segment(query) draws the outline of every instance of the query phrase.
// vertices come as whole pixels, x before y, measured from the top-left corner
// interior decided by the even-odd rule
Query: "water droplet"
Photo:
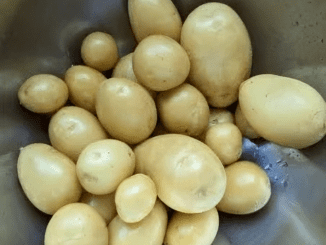
[[[288,184],[287,180],[283,179],[281,182],[281,184],[285,187],[289,186],[288,185]]]
[[[266,170],[267,170],[271,169],[272,165],[271,164],[267,164],[264,168]]]
[[[288,167],[288,163],[285,161],[281,162],[279,165],[282,167]]]
[[[282,162],[282,159],[278,159],[280,160],[277,160],[277,164],[278,163]]]
[[[276,176],[273,178],[276,180],[278,180],[278,177]]]

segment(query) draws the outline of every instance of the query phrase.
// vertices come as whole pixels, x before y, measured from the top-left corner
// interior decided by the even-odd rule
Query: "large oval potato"
[[[191,63],[191,67],[189,77],[189,82],[199,89],[206,97],[210,105],[214,107],[225,107],[231,104],[237,100],[239,85],[250,76],[252,61],[252,55],[250,38],[244,24],[235,11],[225,4],[219,3],[207,3],[200,6],[190,13],[185,22],[182,28],[181,37],[181,44],[188,53]]]
[[[130,144],[136,144],[144,140],[150,136],[154,129],[157,121],[157,112],[154,100],[146,90],[140,85],[127,79],[121,78],[110,78],[102,83],[97,93],[96,106],[96,110],[99,120],[107,131],[115,138]]]
[[[81,195],[82,189],[77,177],[75,164],[68,157],[54,149],[52,146],[41,143],[35,143],[22,148],[19,155],[17,167],[19,180],[26,195],[33,205],[43,212],[52,215],[60,208],[70,203],[77,202]]]
[[[159,136],[149,139],[137,146],[134,150],[136,157],[136,172],[145,174],[150,176],[154,182],[157,188],[158,196],[166,205],[175,210],[186,213],[198,213],[206,211],[214,207],[223,197],[226,186],[226,177],[224,168],[221,162],[214,152],[205,144],[191,137],[177,134],[169,134]]]
[[[162,245],[167,226],[168,219],[166,207],[162,203],[158,198],[152,210],[145,218],[140,221],[136,223],[127,223],[122,220],[118,215],[112,220],[108,227],[109,233],[109,245],[148,245]]]
[[[326,116],[326,105],[324,100],[320,94],[313,88],[307,84],[295,79],[269,74],[264,74],[253,77],[249,79],[241,85],[240,89],[239,98],[240,107],[243,114],[253,128],[259,135],[268,140],[284,146],[301,149],[307,147],[316,143],[322,139],[326,132],[325,118]]]
[[[128,0],[128,9],[131,27],[138,43],[145,38],[150,35],[156,35],[158,34],[168,36],[172,38],[177,41],[180,41],[180,36],[182,24],[181,18],[175,6],[171,0],[149,0],[145,1],[139,0]]]
[[[52,146],[69,157],[76,162],[80,153],[88,144],[104,139],[108,137],[105,131],[95,116],[86,110],[75,106],[69,106],[61,108],[56,114],[55,113],[52,117],[49,124],[49,136]]]

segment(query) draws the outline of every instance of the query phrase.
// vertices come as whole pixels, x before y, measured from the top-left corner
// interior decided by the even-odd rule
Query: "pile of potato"
[[[325,102],[318,92],[305,83],[289,78],[269,74],[250,77],[252,54],[250,39],[245,26],[236,12],[226,5],[219,3],[206,3],[193,10],[183,24],[176,8],[170,0],[147,1],[129,0],[129,13],[131,26],[138,44],[134,52],[119,59],[118,48],[112,36],[102,32],[92,33],[85,38],[81,47],[81,55],[85,65],[76,65],[68,69],[62,79],[49,74],[35,75],[24,82],[18,92],[19,102],[32,112],[52,115],[48,129],[51,145],[36,142],[21,149],[17,165],[19,181],[27,197],[42,212],[53,215],[47,227],[45,235],[45,245],[71,244],[122,245],[211,245],[219,228],[218,211],[234,214],[250,214],[264,207],[272,195],[269,177],[256,163],[239,160],[242,152],[242,137],[254,138],[261,137],[281,145],[300,149],[312,145],[325,136]],[[240,100],[234,115],[224,108]],[[112,77],[108,79],[100,72],[113,69]],[[66,106],[68,98],[75,106]]]

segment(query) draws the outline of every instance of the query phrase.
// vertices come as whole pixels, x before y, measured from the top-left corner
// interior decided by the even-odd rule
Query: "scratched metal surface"
[[[62,77],[66,69],[72,65],[81,63],[79,49],[82,39],[89,33],[96,30],[109,32],[116,39],[121,57],[134,49],[135,44],[128,20],[127,7],[127,0],[68,0],[2,0],[0,4],[0,174],[0,245],[36,245],[43,244],[45,227],[50,217],[36,210],[25,197],[17,179],[16,164],[20,147],[35,142],[49,142],[47,134],[48,118],[31,113],[19,106],[16,93],[23,81],[34,74],[49,73]],[[252,215],[239,216],[220,213],[220,230],[213,244],[237,244],[241,245],[274,244],[292,245],[297,244],[326,244],[325,232],[326,228],[326,149],[326,140],[301,151],[285,148],[263,141],[252,142],[244,138],[244,149],[242,159],[254,160],[265,169],[271,179],[272,187],[272,198],[266,207]],[[232,0],[220,0],[235,9],[247,26],[251,37],[254,57],[252,74],[272,73],[300,79],[314,87],[326,98],[326,0],[254,0],[250,1]],[[205,2],[201,0],[174,0],[183,20],[196,7]]]

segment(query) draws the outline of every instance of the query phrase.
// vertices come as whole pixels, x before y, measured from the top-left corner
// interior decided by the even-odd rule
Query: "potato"
[[[230,123],[224,123],[211,126],[206,133],[205,139],[205,143],[214,151],[224,165],[228,165],[238,160],[242,153],[242,135],[239,129],[234,124]]]
[[[145,1],[139,0],[128,0],[128,9],[131,27],[137,41],[139,42],[148,36],[153,35],[159,35],[157,34],[168,36],[176,41],[180,41],[180,36],[182,24],[182,21],[177,9],[171,0],[149,0]]]
[[[92,244],[101,245],[108,245],[108,231],[104,220],[96,210],[90,206],[86,204],[82,203],[73,203],[65,206],[58,210],[53,216],[47,226],[45,234],[45,238],[44,245],[56,245],[60,244],[79,245],[88,245]]]
[[[66,71],[64,79],[69,89],[69,98],[71,102],[77,106],[81,107],[95,114],[95,99],[96,93],[101,82],[107,79],[102,73],[92,68],[85,66],[81,65],[77,65],[73,66]]]
[[[187,213],[198,213],[206,211],[214,207],[223,197],[226,186],[226,177],[224,167],[214,152],[207,146],[201,142],[191,137],[178,134],[168,134],[151,138],[138,145],[134,150],[136,157],[136,172],[145,174],[151,177],[156,186],[159,198],[169,207],[177,211]]]
[[[256,132],[251,126],[246,119],[241,111],[239,104],[238,105],[236,109],[235,116],[236,125],[239,129],[241,131],[242,135],[250,139],[254,139],[259,137],[259,136]]]
[[[105,221],[108,225],[117,214],[115,202],[115,192],[105,195],[96,195],[86,192],[84,192],[80,198],[80,202],[87,204],[94,208],[102,217]]]
[[[49,136],[52,146],[69,157],[76,162],[80,153],[88,144],[104,139],[108,137],[105,131],[95,116],[86,110],[78,107],[72,106],[62,107],[56,114],[55,113],[52,117],[49,124]]]
[[[224,196],[217,206],[217,210],[224,212],[234,214],[249,214],[255,212],[259,210],[265,206],[269,200],[271,195],[271,189],[269,177],[267,175],[259,166],[252,162],[246,161],[239,161],[225,168],[227,179],[226,191]]]
[[[159,93],[157,100],[157,106],[159,114],[161,121],[164,126],[169,132],[176,133],[185,134],[191,136],[197,136],[201,134],[208,125],[209,113],[209,107],[207,102],[204,96],[196,88],[189,84],[185,83],[170,90]]]
[[[68,98],[68,88],[64,81],[57,77],[52,75],[45,74],[35,75],[31,77],[24,82],[19,89],[18,94],[19,103],[29,110],[36,113],[50,113],[54,112],[62,107],[67,102]]]
[[[83,41],[81,48],[81,56],[83,60],[86,65],[95,69],[99,71],[104,71],[112,69],[118,61],[119,57],[117,44],[112,36],[106,33],[100,32],[93,32],[86,37]]]
[[[188,55],[178,42],[166,36],[158,35],[154,35],[146,38],[142,41],[139,44],[136,48],[133,57],[133,69],[138,81],[145,86],[155,91],[164,91],[176,87],[185,81],[189,73],[190,67],[190,63]]]
[[[144,140],[150,136],[154,129],[157,121],[157,113],[155,103],[154,101],[145,88],[138,84],[129,80],[122,78],[112,78],[103,82],[98,90],[96,104],[96,110],[99,120],[107,131],[115,138],[130,144],[136,144]]]
[[[117,215],[111,222],[108,227],[109,233],[109,245],[143,245],[147,244],[154,245],[162,245],[167,225],[167,211],[164,205],[157,199],[154,207],[150,213],[144,219],[139,222],[135,223],[126,223]]]
[[[149,214],[152,210],[155,204],[157,196],[157,193],[155,185],[151,178],[143,174],[136,174],[126,179],[118,186],[115,197],[115,201],[118,213],[120,217],[124,222],[131,223],[139,222]]]
[[[113,70],[112,75],[112,77],[121,78],[125,78],[135,82],[139,83],[134,73],[133,68],[132,61],[133,53],[131,53],[121,58],[118,62]],[[156,95],[156,92],[150,89],[145,87],[154,99],[155,99]]]
[[[49,145],[41,143],[34,143],[22,148],[19,155],[17,164],[18,176],[20,183],[26,195],[36,208],[47,214],[53,215],[58,209],[67,204],[77,202],[80,197],[82,190],[81,186],[78,181],[76,173],[75,164],[65,155],[59,152]]]
[[[244,24],[235,11],[225,4],[219,3],[207,3],[198,7],[189,14],[182,28],[181,35],[181,44],[188,53],[191,63],[191,67],[189,77],[189,82],[201,91],[207,99],[209,104],[214,107],[225,107],[231,104],[237,100],[239,85],[250,76],[252,61],[252,55],[250,38]]]
[[[218,230],[219,224],[219,218],[218,213],[215,207],[205,212],[196,214],[188,214],[176,212],[173,214],[171,219],[168,225],[166,235],[164,241],[164,245],[211,245],[215,237]]]
[[[97,195],[104,195],[114,192],[122,181],[133,174],[135,167],[135,156],[131,148],[125,143],[118,140],[110,139],[106,139],[89,144],[81,153],[78,159],[76,166],[77,175],[80,182],[84,189],[88,192]]]
[[[326,132],[325,120],[326,114],[326,105],[324,100],[320,94],[313,88],[307,84],[295,79],[269,74],[265,74],[252,77],[240,86],[239,101],[241,110],[248,122],[259,135],[268,140],[281,145],[299,149],[307,147],[316,143],[322,139]]]

